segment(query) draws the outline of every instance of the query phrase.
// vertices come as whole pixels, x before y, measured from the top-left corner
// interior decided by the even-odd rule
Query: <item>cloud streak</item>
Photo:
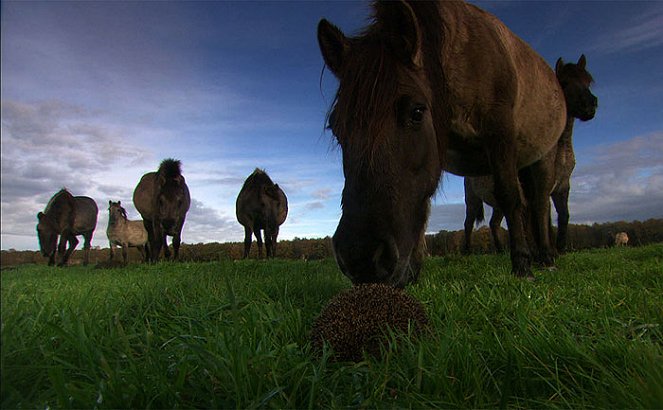
[[[626,27],[623,27],[611,33],[604,33],[604,39],[595,46],[596,51],[608,53],[635,52],[663,46],[663,5],[659,2],[651,2],[651,7],[641,13],[631,20],[626,23]]]

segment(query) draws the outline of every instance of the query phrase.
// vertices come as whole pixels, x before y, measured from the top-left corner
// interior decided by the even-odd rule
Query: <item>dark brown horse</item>
[[[43,212],[39,212],[37,216],[38,220],[37,229],[40,248],[42,255],[49,258],[49,266],[55,265],[56,246],[60,259],[59,266],[65,266],[79,242],[76,236],[83,235],[84,239],[84,265],[88,265],[92,236],[97,223],[98,208],[94,200],[85,196],[74,196],[65,189],[62,189],[51,198]],[[58,245],[58,235],[61,237]],[[67,248],[67,241],[70,246]]]
[[[277,239],[279,228],[285,221],[288,211],[288,204],[286,195],[280,187],[272,181],[265,171],[256,168],[252,174],[246,179],[236,201],[236,217],[245,230],[244,251],[244,258],[248,258],[252,240],[252,233],[256,236],[259,257],[262,257],[262,245],[261,230],[265,231],[265,244],[267,257],[275,257]]]
[[[544,188],[550,189],[554,205],[558,215],[558,228],[556,242],[556,251],[562,253],[566,248],[566,240],[569,217],[568,202],[570,187],[570,178],[575,165],[575,158],[572,140],[573,128],[575,117],[586,122],[594,117],[597,106],[597,99],[590,91],[592,77],[586,69],[586,59],[583,54],[576,64],[570,63],[564,64],[561,58],[556,63],[556,74],[564,92],[567,109],[567,124],[557,145],[535,166],[544,169],[540,172],[544,180],[540,182]],[[465,234],[465,252],[469,252],[471,247],[471,236],[474,223],[483,221],[483,201],[493,208],[493,213],[489,224],[495,246],[499,252],[503,247],[499,238],[498,229],[504,216],[497,204],[494,193],[494,183],[491,176],[482,177],[465,177],[465,201],[466,205]],[[542,244],[536,244],[539,254],[543,253],[542,259],[548,258],[553,251],[550,242],[546,241]]]
[[[163,246],[165,258],[169,259],[171,254],[166,241],[166,236],[172,236],[172,240],[174,255],[173,259],[178,260],[181,238],[181,233],[191,201],[188,187],[181,173],[181,162],[173,159],[164,159],[157,171],[148,173],[143,176],[134,190],[133,201],[136,208],[143,218],[143,222],[148,234],[149,242],[148,251],[150,260],[154,262],[158,261]]]
[[[552,70],[541,57],[494,16],[472,5],[457,1],[437,2],[379,2],[374,5],[374,21],[357,37],[349,38],[325,19],[318,24],[318,40],[325,63],[339,80],[339,88],[329,116],[330,126],[342,149],[345,184],[342,196],[343,213],[333,240],[336,257],[342,271],[354,282],[385,282],[401,286],[416,278],[421,262],[421,251],[431,197],[436,191],[443,169],[458,175],[493,175],[497,186],[498,203],[506,215],[510,233],[512,271],[516,276],[531,277],[531,256],[525,232],[525,200],[538,201],[525,195],[542,195],[533,184],[524,193],[518,179],[518,171],[539,160],[555,146],[566,124],[566,108],[562,90]]]

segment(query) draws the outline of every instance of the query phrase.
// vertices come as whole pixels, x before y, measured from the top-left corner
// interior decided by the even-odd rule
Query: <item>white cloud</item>
[[[596,51],[608,53],[619,53],[637,51],[663,46],[663,9],[660,2],[650,2],[651,6],[646,10],[631,20],[625,22],[624,27],[618,29],[612,32],[602,32],[603,40],[598,43],[595,47]]]

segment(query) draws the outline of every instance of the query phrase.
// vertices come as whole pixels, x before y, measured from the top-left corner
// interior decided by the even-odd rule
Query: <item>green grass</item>
[[[2,273],[1,384],[2,408],[249,408],[390,407],[537,408],[663,408],[663,244],[642,247],[585,251],[562,256],[556,272],[538,272],[535,284],[511,277],[507,255],[484,255],[429,259],[419,283],[407,291],[423,302],[432,322],[432,333],[413,341],[402,335],[391,335],[381,359],[370,358],[358,363],[331,362],[328,351],[316,358],[307,340],[312,323],[328,300],[350,285],[331,261],[258,261],[132,265],[124,269],[58,268],[25,265]]]

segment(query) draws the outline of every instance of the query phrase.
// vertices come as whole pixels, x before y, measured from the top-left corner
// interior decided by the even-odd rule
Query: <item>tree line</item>
[[[663,242],[663,219],[649,219],[643,222],[639,221],[627,222],[623,221],[589,225],[568,225],[568,251],[614,246],[614,234],[625,231],[629,237],[628,247]],[[313,239],[299,238],[278,241],[276,253],[278,258],[301,260],[314,260],[334,257],[330,237]],[[241,259],[243,254],[243,242],[238,242],[216,243],[181,244],[180,259],[186,262],[205,262]],[[437,234],[426,235],[427,251],[430,256],[441,256],[461,253],[464,241],[464,234],[462,230],[454,231],[441,230]],[[0,266],[4,268],[24,264],[46,264],[48,260],[37,251],[2,250],[0,254]],[[474,232],[472,238],[472,253],[487,253],[495,251],[488,226],[483,226]],[[108,266],[109,248],[91,249],[90,263],[103,267]],[[141,256],[136,249],[130,247],[129,262],[141,262]],[[70,264],[78,264],[82,262],[83,252],[77,250],[70,259]],[[500,234],[505,244],[508,240],[508,232],[500,227]],[[250,257],[255,258],[258,252],[257,246],[253,245]]]

